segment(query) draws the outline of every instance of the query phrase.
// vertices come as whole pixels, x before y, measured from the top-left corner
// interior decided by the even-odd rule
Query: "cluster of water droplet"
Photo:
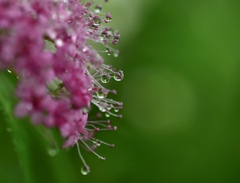
[[[87,140],[79,138],[79,141],[76,143],[78,151],[79,156],[81,159],[84,165],[81,169],[81,173],[86,176],[89,172],[90,174],[90,168],[85,161],[81,153],[80,146],[81,144],[83,149],[84,148],[95,155],[100,159],[104,161],[107,159],[95,152],[95,149],[103,144],[111,148],[112,148],[116,145],[112,144],[110,144],[95,138],[91,137],[90,136]],[[117,128],[114,126],[113,128],[110,124],[110,120],[103,120],[101,121],[88,121],[87,128],[87,130],[91,131],[92,130],[96,132],[99,131],[109,129],[107,130],[112,130],[116,131]],[[95,126],[98,126],[96,125],[104,127],[101,129]]]
[[[90,89],[93,93],[93,98],[91,102],[97,106],[101,112],[104,112],[106,117],[114,116],[120,118],[123,116],[116,113],[122,108],[123,103],[115,101],[111,99],[108,99],[108,94],[111,93],[116,94],[115,90],[106,89],[103,85],[109,82],[113,79],[116,81],[120,81],[124,78],[124,74],[122,70],[117,71],[111,66],[103,64],[99,67],[90,66],[87,72],[91,78],[94,84],[92,88]],[[112,21],[112,17],[110,13],[102,13],[102,6],[99,4],[94,4],[88,3],[89,9],[93,8],[93,11],[89,11],[86,15],[89,20],[89,34],[94,36],[91,38],[96,42],[103,44],[105,47],[105,52],[109,56],[113,54],[114,57],[118,57],[119,51],[109,46],[109,43],[115,45],[119,42],[120,38],[120,33],[108,27],[105,27],[104,23],[108,23]],[[107,0],[104,1],[107,2]]]
[[[114,117],[122,118],[122,115],[117,113],[123,108],[123,103],[108,98],[108,93],[116,94],[116,90],[106,89],[103,85],[108,83],[112,79],[116,81],[120,81],[125,77],[122,70],[117,71],[111,66],[103,64],[98,68],[92,68],[87,72],[92,79],[94,85],[90,89],[93,93],[91,102],[98,107],[101,112],[105,114],[105,117],[116,116]],[[95,132],[111,130],[116,131],[118,126],[112,126],[109,120],[96,120],[94,121],[88,121],[86,125],[86,129],[90,132],[96,133]],[[94,150],[102,144],[106,145],[110,147],[114,147],[114,144],[110,144],[95,138],[91,137],[86,140],[80,138],[79,140],[87,149],[89,151],[96,155],[100,160],[106,160],[106,158],[99,155]],[[80,148],[78,144],[77,145],[79,154],[84,164],[81,170],[82,175],[87,175],[90,171],[90,167],[86,164],[80,152]]]
[[[104,26],[103,23],[109,23],[112,21],[112,17],[110,13],[102,13],[102,7],[100,4],[94,5],[95,4],[90,5],[89,3],[89,8],[90,10],[92,6],[93,8],[94,12],[88,12],[86,15],[88,19],[89,23],[89,34],[95,35],[92,39],[96,42],[102,43],[106,48],[105,47],[105,51],[109,56],[113,54],[114,57],[118,57],[119,53],[119,51],[109,46],[109,42],[110,43],[114,45],[118,44],[120,39],[120,34],[118,31],[114,31],[112,28]],[[98,35],[97,37],[95,36],[97,34]]]
[[[98,107],[101,112],[104,113],[105,117],[116,116],[114,117],[122,118],[122,115],[117,113],[123,108],[123,103],[108,98],[109,93],[116,94],[116,90],[111,90],[104,87],[105,84],[109,83],[112,79],[116,81],[120,81],[124,79],[124,74],[122,70],[118,71],[111,66],[103,64],[98,67],[91,65],[87,68],[86,74],[90,77],[93,82],[93,86],[89,89],[92,93],[92,98],[91,102]],[[95,42],[101,43],[105,48],[105,53],[110,56],[118,57],[119,51],[109,46],[109,44],[116,45],[118,42],[119,44],[120,34],[116,31],[104,25],[112,21],[111,13],[102,13],[102,6],[99,4],[93,4],[89,3],[84,6],[89,6],[88,9],[91,10],[93,7],[93,11],[89,11],[86,15],[86,17],[89,21],[89,32],[90,38]],[[79,140],[77,143],[78,153],[84,165],[81,170],[82,175],[87,175],[90,171],[90,167],[86,163],[81,154],[80,149],[80,144],[89,151],[96,155],[100,160],[106,160],[106,158],[99,155],[95,152],[95,149],[103,144],[113,148],[115,144],[110,144],[95,138],[91,136],[86,139],[79,138]],[[117,127],[111,125],[110,120],[96,120],[94,121],[88,121],[86,125],[86,130],[93,133],[101,131],[111,130],[116,131]],[[89,109],[83,109],[87,111]],[[106,2],[108,0],[103,0]]]
[[[103,64],[102,64],[100,68],[96,69],[95,71],[91,76],[94,83],[92,90],[94,92],[93,95],[92,103],[96,105],[99,109],[101,112],[105,112],[105,116],[107,117],[114,116],[120,118],[122,117],[122,115],[116,114],[122,107],[123,106],[122,102],[120,102],[110,99],[107,98],[109,93],[111,93],[116,94],[116,90],[111,90],[107,89],[102,85],[108,83],[112,78],[116,81],[121,81],[124,77],[123,71],[119,70],[120,71],[117,71],[113,68],[110,66]]]

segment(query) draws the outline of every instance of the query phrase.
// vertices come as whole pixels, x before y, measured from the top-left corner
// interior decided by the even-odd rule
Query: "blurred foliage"
[[[30,178],[32,183],[74,183],[81,182],[118,183],[133,181],[139,183],[183,183],[240,183],[240,157],[240,76],[239,72],[240,54],[240,1],[234,0],[148,0],[114,0],[106,4],[106,11],[111,11],[114,19],[113,26],[122,32],[122,40],[118,47],[121,51],[120,57],[116,59],[107,56],[107,60],[117,67],[125,71],[125,79],[120,83],[113,83],[110,87],[118,89],[118,100],[124,101],[123,120],[112,118],[119,127],[117,132],[106,132],[98,134],[99,138],[117,145],[113,150],[103,146],[98,149],[99,154],[106,156],[108,161],[103,162],[93,155],[83,151],[85,159],[91,167],[91,173],[87,176],[81,175],[80,170],[82,164],[79,158],[75,147],[66,151],[61,149],[56,157],[50,157],[47,153],[49,143],[28,120],[18,120],[10,116],[9,108],[12,104],[11,98],[4,98],[1,92],[8,92],[9,87],[0,76],[1,90],[0,95],[2,110],[8,110],[1,113],[0,134],[1,147],[0,156],[0,183],[24,182],[24,176]],[[21,141],[23,155],[18,153],[17,142]],[[16,130],[17,134],[7,132],[8,126]],[[13,140],[13,136],[22,136]]]

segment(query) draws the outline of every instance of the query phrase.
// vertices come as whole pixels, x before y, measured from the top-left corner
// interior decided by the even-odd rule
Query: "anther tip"
[[[110,91],[112,92],[112,94],[116,95],[117,93],[117,91],[115,90]]]
[[[96,114],[97,119],[98,118],[101,118],[102,116],[102,112],[101,114],[100,112]]]
[[[101,157],[100,159],[104,161],[106,160],[106,157]]]
[[[121,115],[119,115],[118,118],[120,119],[124,116]]]
[[[97,132],[101,129],[98,128],[93,129],[96,131],[94,132]]]

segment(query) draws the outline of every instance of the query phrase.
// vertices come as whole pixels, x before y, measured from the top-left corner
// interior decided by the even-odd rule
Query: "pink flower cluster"
[[[109,120],[97,121],[88,121],[88,114],[91,104],[96,105],[108,117],[111,115],[118,117],[122,116],[115,113],[122,108],[122,103],[107,98],[108,93],[116,93],[116,91],[107,89],[101,86],[112,78],[118,81],[123,80],[123,71],[117,71],[110,66],[103,64],[103,59],[99,54],[89,43],[89,41],[100,43],[105,47],[105,52],[110,55],[118,56],[118,51],[108,45],[118,43],[120,37],[119,33],[103,25],[109,23],[112,18],[109,13],[101,14],[102,6],[93,2],[88,2],[73,0],[0,0],[0,70],[7,69],[18,77],[19,82],[16,94],[20,100],[15,109],[15,115],[19,117],[24,117],[29,116],[31,120],[34,124],[43,124],[46,128],[54,127],[58,128],[62,136],[66,140],[63,146],[65,148],[76,144],[79,150],[78,141],[82,142],[82,144],[95,153],[89,142],[96,146],[97,143],[105,143],[93,138],[94,132],[102,130],[116,130],[116,127],[112,127]],[[104,159],[100,155],[96,154],[99,158]],[[48,50],[49,45],[53,48]]]

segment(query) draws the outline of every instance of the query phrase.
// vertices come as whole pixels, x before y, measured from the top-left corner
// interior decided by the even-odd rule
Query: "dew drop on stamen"
[[[112,44],[116,45],[118,42],[118,40],[112,40]]]
[[[106,107],[108,108],[106,109],[111,110],[113,106],[111,105]]]
[[[102,92],[96,92],[98,98],[101,99],[105,98],[106,97],[106,93]]]
[[[85,114],[86,114],[90,111],[90,107],[83,107],[82,109],[82,113]]]
[[[97,26],[101,25],[101,20],[98,16],[94,16],[96,17],[93,17],[93,25]]]
[[[90,13],[89,12],[88,17],[91,21],[93,19],[93,15],[94,14]]]
[[[119,112],[119,109],[115,108],[117,109],[114,109],[115,112]]]
[[[101,107],[98,109],[102,112],[106,112],[106,109],[102,107]]]
[[[110,79],[107,75],[103,75],[101,78],[101,82],[103,83],[107,83],[111,80]]]
[[[100,36],[101,41],[104,41],[104,38],[107,36],[105,34],[101,33]]]
[[[120,56],[119,55],[119,52],[114,52],[113,56],[116,57]]]
[[[111,54],[111,50],[108,48],[107,47],[105,51],[107,54],[108,55],[110,56]]]
[[[115,33],[113,37],[113,38],[112,42],[115,46],[118,42],[119,44],[120,34]]]
[[[123,80],[124,75],[123,72],[124,71],[118,71],[120,72],[116,72],[114,75],[114,79],[117,81],[119,81]]]
[[[81,169],[81,173],[84,175],[86,175],[90,173],[90,168],[87,166],[83,166]]]
[[[107,117],[110,117],[109,113],[105,113],[106,118]]]
[[[95,13],[100,13],[102,10],[102,6],[101,5],[97,5],[94,10]]]
[[[107,23],[111,22],[112,18],[108,17],[106,17],[105,20],[106,24]]]
[[[100,145],[101,147],[101,143],[97,141],[93,141],[94,144],[99,147]]]
[[[113,35],[113,29],[111,28],[109,28],[107,32],[108,36],[108,37],[112,37]]]
[[[96,142],[96,144],[99,148],[101,145],[101,143],[100,142]]]
[[[51,146],[48,150],[48,154],[53,157],[54,156],[56,156],[58,152],[56,148],[52,147]]]
[[[8,73],[12,73],[12,71],[8,69],[7,71]]]
[[[63,41],[61,39],[57,39],[55,42],[56,46],[60,47],[63,46]]]
[[[112,21],[112,17],[111,17],[110,13],[107,13],[105,19],[104,18],[105,23],[108,23]]]

